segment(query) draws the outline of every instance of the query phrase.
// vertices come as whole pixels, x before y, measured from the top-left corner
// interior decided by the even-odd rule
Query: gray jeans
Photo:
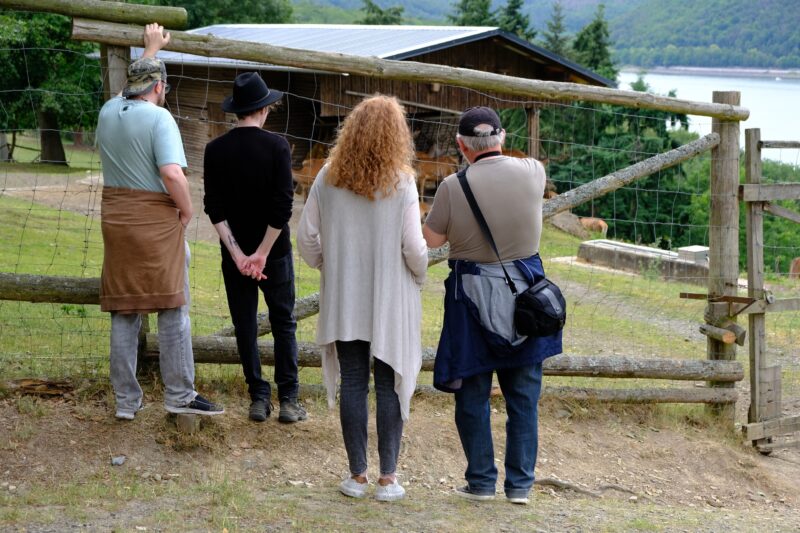
[[[196,395],[194,388],[194,364],[191,337],[191,325],[189,315],[189,268],[190,253],[188,243],[185,243],[186,251],[185,293],[186,297],[186,304],[179,308],[158,311],[158,335],[160,351],[160,373],[165,386],[164,403],[173,406],[182,406],[192,401]],[[138,338],[141,322],[141,314],[123,314],[111,312],[110,350],[110,377],[115,394],[117,411],[135,413],[141,406],[143,393],[136,377]]]
[[[368,342],[358,340],[345,342],[337,341],[336,344],[340,366],[341,383],[340,394],[340,420],[351,473],[355,475],[365,474],[367,467],[368,390],[369,386],[370,346]],[[381,476],[395,473],[400,448],[403,426],[398,396],[394,390],[394,371],[389,365],[375,358],[373,364],[375,382],[376,404],[376,421]]]

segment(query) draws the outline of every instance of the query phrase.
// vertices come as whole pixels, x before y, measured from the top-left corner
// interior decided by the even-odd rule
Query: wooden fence
[[[738,224],[729,222],[738,220],[739,121],[747,118],[750,112],[739,106],[739,92],[714,92],[711,104],[616,89],[518,78],[460,68],[405,61],[395,61],[285,48],[174,31],[166,50],[343,73],[355,73],[378,78],[444,84],[551,101],[587,101],[713,117],[713,133],[678,148],[650,158],[559,195],[545,204],[544,218],[575,207],[652,174],[710,150],[713,162],[711,179],[710,268],[708,294],[701,297],[709,299],[703,331],[708,337],[707,361],[697,361],[612,357],[581,357],[559,356],[544,363],[547,375],[708,381],[709,388],[591,389],[564,388],[545,390],[544,394],[582,399],[634,402],[703,402],[732,420],[733,406],[737,399],[734,383],[743,379],[742,365],[735,361],[735,345],[725,330],[734,331],[733,341],[741,338],[732,305],[720,305],[734,300],[738,275]],[[154,7],[123,3],[124,9],[114,7],[116,3],[91,0],[0,0],[0,6],[31,10],[43,10],[78,17],[91,16],[101,20],[73,19],[73,39],[101,43],[107,94],[116,94],[125,82],[124,74],[131,46],[142,46],[143,20],[156,20],[173,27],[182,27],[179,14]],[[99,280],[0,274],[0,299],[64,303],[98,303]],[[197,362],[238,362],[230,328],[221,335],[194,338],[193,343]],[[157,356],[157,339],[142,331],[140,354],[144,362]],[[305,318],[318,312],[318,294],[298,301],[298,318]],[[299,364],[319,367],[319,352],[315,346],[302,344]],[[272,363],[271,342],[260,342],[264,363]],[[429,265],[446,259],[446,250],[432,250]],[[425,369],[430,369],[432,349],[426,349]],[[260,333],[269,331],[262,316]]]

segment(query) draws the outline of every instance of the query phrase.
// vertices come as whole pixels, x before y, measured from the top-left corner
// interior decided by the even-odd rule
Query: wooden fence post
[[[528,155],[533,158],[538,160],[540,157],[540,111],[538,107],[530,106],[525,108],[528,124]]]
[[[738,196],[739,174],[739,134],[740,128],[738,120],[725,120],[714,118],[712,122],[712,132],[718,134],[720,139],[718,146],[712,149],[710,194],[709,241],[709,265],[708,296],[733,296],[737,294],[739,267],[739,207]],[[736,355],[736,344],[726,344],[709,337],[707,341],[707,358],[717,360],[734,360]],[[721,310],[726,306],[710,305],[706,316],[707,322],[715,326],[728,322],[735,322],[735,318],[728,316],[730,312]],[[713,91],[712,102],[719,104],[728,104],[738,106],[740,102],[740,93],[736,91],[725,92]],[[713,413],[733,423],[735,409],[729,404],[713,404],[708,407]],[[710,387],[731,387],[735,384],[727,383],[709,382]]]
[[[760,313],[748,313],[751,402],[748,413],[748,422],[752,423],[765,421],[780,416],[780,367],[772,364],[766,348],[765,313]],[[756,299],[764,299],[764,263],[763,218],[764,204],[760,202],[747,202],[746,209],[748,292],[748,297]],[[762,167],[760,129],[746,129],[745,135],[746,183],[756,185],[761,183]]]
[[[127,70],[130,59],[130,47],[124,47],[101,44],[101,65],[103,80],[103,86],[104,100],[107,100],[116,95],[124,88],[127,82]]]

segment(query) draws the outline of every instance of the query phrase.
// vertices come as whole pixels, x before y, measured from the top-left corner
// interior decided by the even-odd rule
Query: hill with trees
[[[800,6],[796,0],[671,0],[667,2],[660,0],[646,0],[624,14],[609,19],[616,60],[621,63],[643,66],[757,67],[800,68]]]

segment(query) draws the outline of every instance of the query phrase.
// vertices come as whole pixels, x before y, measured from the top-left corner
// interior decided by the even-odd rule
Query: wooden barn
[[[226,131],[235,121],[235,116],[222,112],[220,104],[231,92],[233,79],[241,72],[258,70],[268,85],[287,94],[280,107],[270,114],[266,128],[285,135],[292,147],[294,167],[299,168],[305,159],[323,157],[339,122],[360,99],[376,92],[394,95],[407,107],[418,151],[454,151],[455,124],[460,111],[470,106],[485,105],[496,108],[525,106],[528,110],[530,137],[536,137],[538,118],[535,104],[521,104],[506,97],[432,83],[405,82],[279,66],[220,58],[212,58],[172,52],[161,52],[158,56],[167,63],[172,90],[168,96],[168,105],[182,130],[191,176],[201,176],[204,145]],[[571,62],[494,27],[398,26],[286,24],[235,24],[210,26],[190,31],[196,34],[210,34],[224,38],[257,42],[286,47],[461,67],[524,78],[612,86],[613,82]],[[527,153],[538,156],[538,143],[532,142]]]

